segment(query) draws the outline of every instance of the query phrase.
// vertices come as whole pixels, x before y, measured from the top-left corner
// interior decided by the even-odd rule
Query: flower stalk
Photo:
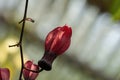
[[[25,23],[26,21],[25,20],[27,15],[28,3],[29,0],[26,0],[25,8],[23,20],[21,33],[19,43],[20,47],[19,45],[20,49],[21,62],[22,66],[21,64],[21,69],[20,73],[19,80],[22,80],[22,73],[24,66],[24,58],[23,54],[22,43],[24,31]]]

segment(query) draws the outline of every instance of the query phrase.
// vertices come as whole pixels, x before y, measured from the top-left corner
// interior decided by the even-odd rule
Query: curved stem
[[[24,67],[24,69],[25,69],[32,72],[37,73],[39,73],[43,71],[44,69],[41,68],[41,69],[37,71],[28,69],[29,68]]]

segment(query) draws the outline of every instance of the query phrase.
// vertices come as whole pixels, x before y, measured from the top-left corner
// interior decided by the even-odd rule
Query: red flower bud
[[[70,44],[72,32],[71,28],[66,25],[62,26],[64,27],[58,27],[51,31],[47,36],[45,42],[45,49],[47,52],[51,52],[57,55],[59,55],[65,52],[68,48]]]
[[[9,80],[10,78],[10,72],[8,68],[0,68],[0,80]]]
[[[69,27],[66,25],[62,26],[64,27],[58,27],[53,30],[50,32],[48,34],[45,41],[45,51],[44,55],[40,61],[38,63],[40,67],[46,70],[51,70],[51,67],[52,63],[57,56],[64,53],[68,48],[70,45],[72,33],[72,31],[71,27]]]
[[[23,76],[25,80],[35,80],[38,75],[39,74],[25,69],[23,69]],[[35,64],[34,65],[32,61],[27,61],[24,66],[26,68],[31,70],[38,71],[39,70],[39,66]]]

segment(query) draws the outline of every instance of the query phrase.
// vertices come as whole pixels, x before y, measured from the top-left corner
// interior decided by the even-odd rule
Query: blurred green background
[[[62,26],[66,24],[72,27],[73,30],[72,41],[70,48],[63,55],[59,56],[53,64],[53,70],[48,72],[46,71],[41,72],[36,80],[120,80],[120,57],[119,59],[120,53],[120,21],[119,23],[120,17],[120,0],[29,0],[28,12],[27,16],[35,20],[35,23],[27,22],[26,23],[25,31],[24,35],[23,44],[23,49],[25,61],[29,60],[33,60],[33,62],[37,64],[38,60],[40,60],[42,56],[44,53],[44,41],[47,34],[50,31],[54,28],[58,26]],[[0,55],[0,67],[6,67],[10,69],[11,75],[11,80],[18,80],[21,63],[20,60],[20,55],[19,48],[17,47],[13,47],[9,48],[8,46],[12,44],[16,44],[18,42],[20,34],[21,26],[22,25],[17,23],[23,18],[25,0],[0,0]]]

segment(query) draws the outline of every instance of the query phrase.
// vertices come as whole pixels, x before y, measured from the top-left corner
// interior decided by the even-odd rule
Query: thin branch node
[[[36,21],[31,18],[26,18],[25,20],[28,21],[32,22],[33,23]],[[24,20],[25,19],[22,19],[19,23],[19,24],[23,22]]]
[[[8,46],[11,47],[16,47],[17,46],[18,47],[22,44],[20,43],[16,43],[18,44],[10,45]]]

